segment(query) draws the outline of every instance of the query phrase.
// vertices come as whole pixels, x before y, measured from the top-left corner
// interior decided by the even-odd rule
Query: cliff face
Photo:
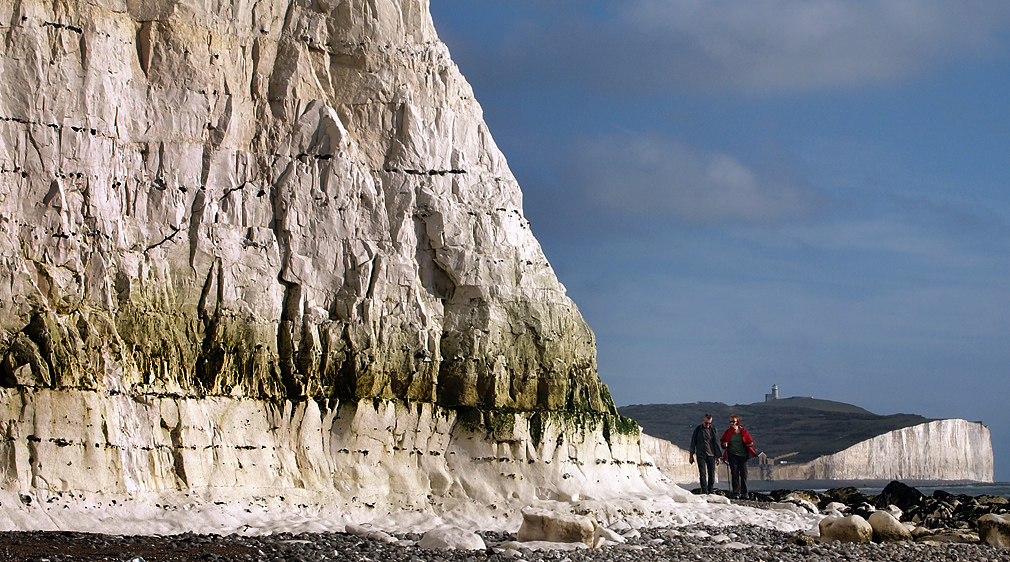
[[[641,433],[641,447],[666,476],[677,483],[693,483],[697,487],[699,479],[699,473],[697,464],[689,464],[689,452],[666,440]],[[721,477],[722,470],[717,470],[717,474]]]
[[[436,35],[424,0],[125,1],[61,2],[3,0],[0,13],[5,38],[0,91],[0,316],[3,381],[14,386],[188,395],[226,395],[262,398],[383,398],[491,408],[615,410],[596,374],[594,337],[547,262],[522,213],[520,190],[481,118],[480,107]]]
[[[773,480],[811,479],[820,480],[898,479],[913,480],[963,480],[993,482],[994,465],[990,431],[984,424],[959,419],[945,419],[893,431],[859,443],[838,453],[818,458],[807,463],[791,465],[777,465],[772,468]]]
[[[63,510],[76,495],[112,495],[109,509],[130,500],[189,508],[196,501],[230,503],[282,499],[303,509],[299,517],[370,519],[398,514],[418,520],[418,513],[457,514],[491,513],[477,519],[499,519],[491,528],[518,529],[520,508],[536,501],[606,500],[661,494],[687,501],[687,493],[669,484],[640,449],[637,431],[613,426],[614,418],[559,416],[543,413],[455,411],[427,403],[371,400],[331,404],[308,401],[282,403],[227,397],[194,398],[114,395],[88,391],[0,389],[0,423],[6,438],[0,442],[0,475],[4,490],[36,497],[26,505],[6,495],[0,528],[72,528],[84,518],[110,516],[112,512],[78,513]],[[197,520],[189,530],[211,532]]]
[[[0,0],[0,296],[0,474],[5,491],[75,490],[161,494],[196,489],[227,495],[302,490],[312,501],[358,509],[448,509],[465,501],[521,502],[648,489],[663,479],[639,451],[637,424],[619,417],[596,372],[594,336],[550,268],[522,213],[520,190],[482,120],[480,107],[433,29],[426,0],[95,0],[87,2]]]

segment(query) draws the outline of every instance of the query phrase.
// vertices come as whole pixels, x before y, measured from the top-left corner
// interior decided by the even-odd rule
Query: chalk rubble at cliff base
[[[23,495],[0,491],[0,530],[30,530],[75,531],[122,535],[167,535],[184,533],[260,535],[285,532],[292,533],[346,532],[349,527],[366,528],[387,533],[422,533],[441,527],[457,527],[474,531],[517,533],[522,520],[521,505],[505,506],[515,511],[502,518],[502,508],[493,509],[473,504],[461,506],[454,511],[436,515],[429,512],[409,512],[368,515],[363,513],[349,514],[320,505],[318,494],[288,490],[282,495],[265,494],[261,497],[248,499],[226,499],[226,495],[186,493],[123,495],[88,493],[46,493],[39,491]],[[591,514],[603,527],[623,530],[701,524],[713,526],[754,525],[789,532],[815,531],[820,516],[722,503],[686,502],[658,496],[605,501],[583,500],[570,502],[542,501],[532,503],[534,508],[557,513]]]
[[[592,514],[603,527],[619,522],[635,528],[687,524],[755,524],[791,531],[813,528],[815,521],[806,515],[713,504],[670,483],[639,448],[637,425],[619,431],[617,418],[586,414],[455,411],[428,404],[367,400],[355,403],[309,401],[276,403],[238,398],[133,397],[100,393],[5,389],[0,421],[12,438],[0,444],[5,485],[0,518],[1,529],[69,530],[129,534],[322,532],[344,530],[347,525],[370,525],[377,530],[419,532],[450,525],[472,530],[518,531],[522,508],[534,507],[560,513]]]

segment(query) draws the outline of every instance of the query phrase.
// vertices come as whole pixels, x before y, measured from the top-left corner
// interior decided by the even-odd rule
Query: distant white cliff
[[[776,480],[797,480],[801,479],[832,480],[888,479],[907,480],[965,480],[985,482],[993,481],[994,465],[990,431],[984,424],[960,419],[945,419],[896,430],[856,444],[840,452],[815,459],[809,462],[791,465],[777,465],[772,468],[772,478]]]
[[[666,440],[642,433],[641,438],[641,447],[649,456],[657,467],[669,478],[675,482],[682,483],[697,482],[699,477],[697,465],[689,464],[689,452]]]
[[[993,482],[994,465],[990,431],[984,424],[960,419],[945,419],[917,425],[889,432],[861,442],[835,454],[819,457],[807,463],[767,465],[763,468],[759,462],[751,462],[751,479],[788,480],[925,480]],[[642,447],[665,474],[676,482],[686,483],[697,481],[698,476],[696,466],[688,464],[688,453],[670,442],[643,434]],[[720,480],[726,480],[726,475],[719,471]]]

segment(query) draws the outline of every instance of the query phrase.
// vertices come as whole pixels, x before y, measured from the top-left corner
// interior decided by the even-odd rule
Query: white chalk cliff
[[[773,480],[912,480],[992,482],[994,477],[994,461],[989,428],[979,422],[971,422],[961,419],[943,419],[895,430],[858,443],[837,453],[820,457],[806,463],[769,465],[764,473],[756,461],[750,463],[751,478],[767,478]],[[667,476],[677,483],[689,483],[698,481],[697,466],[688,464],[688,452],[668,441],[642,434],[642,447]],[[717,471],[721,480],[728,480],[723,468]]]
[[[642,447],[660,470],[668,477],[675,482],[682,483],[692,483],[696,486],[699,478],[698,465],[689,463],[689,452],[666,440],[642,433],[641,438]]]
[[[87,491],[162,495],[200,493],[227,497],[293,493],[354,513],[407,510],[443,513],[462,503],[520,505],[539,498],[612,497],[661,488],[676,495],[640,450],[637,424],[619,416],[596,371],[594,336],[552,271],[523,214],[520,189],[482,120],[480,107],[433,28],[426,0],[93,0],[88,2],[0,1],[0,316],[0,484],[5,491],[29,494]]]
[[[958,419],[944,419],[895,430],[856,444],[840,452],[818,458],[806,463],[773,466],[774,480],[812,479],[817,480],[858,480],[862,479],[975,481],[992,483],[994,475],[994,462],[989,428],[981,423]]]

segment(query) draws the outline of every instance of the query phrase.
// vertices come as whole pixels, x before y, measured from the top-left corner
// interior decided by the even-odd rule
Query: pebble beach
[[[626,543],[608,545],[598,549],[562,550],[536,550],[504,548],[499,545],[516,538],[503,533],[481,533],[488,547],[483,550],[426,550],[416,546],[419,535],[399,535],[397,544],[344,533],[279,534],[260,536],[182,534],[164,537],[152,536],[121,536],[71,532],[0,532],[0,561],[119,561],[142,562],[204,560],[303,562],[333,560],[370,562],[470,561],[633,562],[697,561],[701,562],[756,561],[806,562],[813,561],[944,562],[991,561],[1010,561],[1010,550],[979,544],[927,544],[921,543],[861,544],[823,543],[806,539],[798,534],[751,526],[713,527],[702,524],[683,527],[643,529],[638,537],[629,538]]]

